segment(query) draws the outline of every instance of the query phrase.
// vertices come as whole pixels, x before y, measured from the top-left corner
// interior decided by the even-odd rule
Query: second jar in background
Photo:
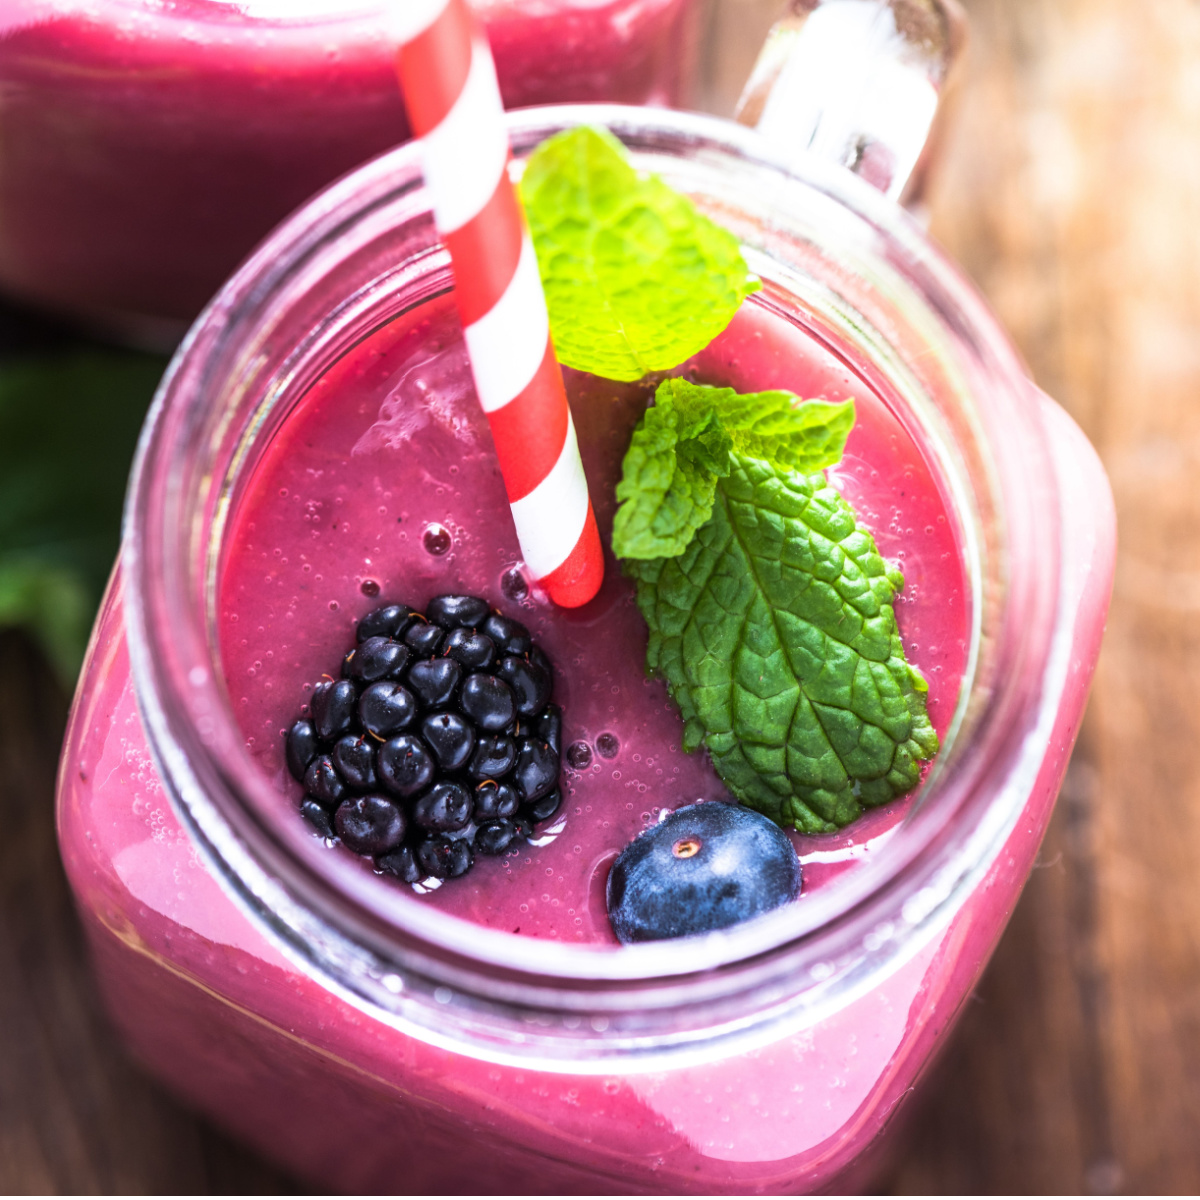
[[[382,0],[243,0],[17,0],[0,11],[0,287],[11,296],[74,315],[124,336],[152,344],[173,342],[241,259],[277,222],[328,182],[408,136]],[[686,91],[696,32],[694,0],[470,0],[489,30],[506,107],[607,100],[641,104],[677,104]]]

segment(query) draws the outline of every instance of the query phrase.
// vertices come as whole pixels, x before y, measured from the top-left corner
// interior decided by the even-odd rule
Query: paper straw
[[[536,258],[515,190],[508,176],[509,146],[494,64],[486,37],[463,0],[398,0],[393,19],[400,43],[397,68],[413,130],[420,141],[426,185],[431,195],[437,228],[450,253],[456,279],[456,297],[479,401],[488,417],[523,556],[533,576],[557,604],[573,608],[593,598],[603,579],[603,555],[559,366],[555,358]]]

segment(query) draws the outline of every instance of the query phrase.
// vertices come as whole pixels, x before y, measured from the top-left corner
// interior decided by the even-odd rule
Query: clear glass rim
[[[712,996],[726,986],[715,979],[730,970],[760,980],[793,960],[809,962],[835,932],[840,945],[864,947],[853,977],[859,980],[911,955],[952,915],[1018,819],[1026,794],[1001,787],[988,796],[988,766],[1020,752],[1018,731],[1004,723],[1031,698],[1002,687],[988,698],[981,727],[987,735],[972,772],[937,783],[955,802],[928,806],[922,841],[893,838],[872,877],[842,899],[839,912],[818,919],[784,910],[722,933],[680,942],[618,948],[551,944],[489,930],[416,905],[401,928],[379,906],[373,882],[322,851],[319,864],[303,829],[281,830],[263,818],[273,790],[264,778],[245,778],[244,748],[212,675],[215,664],[201,652],[204,630],[192,629],[181,646],[168,644],[190,620],[186,529],[168,528],[162,513],[180,488],[175,435],[188,428],[189,391],[215,347],[226,345],[299,248],[350,223],[366,197],[420,178],[417,150],[408,145],[371,162],[318,196],[270,236],[199,318],[171,365],[144,429],[126,509],[127,628],[139,707],[171,801],[226,887],[291,949],[306,958],[305,937],[312,920],[387,961],[515,1005],[559,1004],[565,1011],[626,1004],[677,1003],[681,987]],[[1011,419],[1028,424],[1028,437],[1037,444],[1036,416],[1020,364],[981,299],[902,211],[846,171],[815,161],[784,161],[751,130],[712,118],[619,106],[575,106],[523,110],[508,118],[515,149],[530,146],[555,129],[588,121],[603,123],[628,142],[683,147],[706,161],[743,164],[801,181],[879,234],[882,251],[917,267],[949,307],[951,324],[985,360],[998,397],[1011,400]],[[1003,625],[997,650],[1011,666],[1008,681],[1039,679],[1052,650],[1058,583],[1010,554],[1007,604],[1018,609]],[[985,818],[961,845],[947,848],[941,835],[973,798]],[[1006,510],[1008,540],[1033,537],[1037,513]],[[1046,462],[1006,463],[1006,469],[1035,477],[1053,491],[1053,469]],[[891,915],[903,911],[909,926],[870,944]]]

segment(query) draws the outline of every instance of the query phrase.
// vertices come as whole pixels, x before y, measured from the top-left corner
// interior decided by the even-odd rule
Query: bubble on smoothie
[[[450,549],[453,543],[453,537],[449,530],[439,523],[434,522],[429,524],[424,531],[422,541],[424,549],[431,555],[437,557],[445,555]]]
[[[620,749],[620,742],[616,735],[610,732],[603,732],[595,740],[596,750],[601,757],[608,759],[615,758]]]
[[[366,578],[360,584],[360,590],[365,596],[372,597],[379,595],[381,588],[379,582],[370,578]]]
[[[529,594],[529,585],[520,569],[514,566],[505,571],[501,578],[501,590],[508,599],[517,602],[525,600]]]
[[[417,352],[402,365],[380,407],[378,418],[353,447],[352,455],[362,455],[400,449],[433,421],[462,441],[471,442],[475,436],[467,403],[474,404],[473,385],[465,344],[458,343],[432,354]]]
[[[580,740],[573,743],[568,747],[566,756],[568,763],[572,769],[582,771],[590,765],[592,760],[592,751],[590,745],[585,741]]]

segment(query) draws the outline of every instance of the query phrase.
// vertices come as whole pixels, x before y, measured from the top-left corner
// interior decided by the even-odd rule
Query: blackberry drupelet
[[[446,595],[433,598],[422,613],[400,604],[381,605],[358,621],[355,645],[345,653],[337,680],[328,675],[314,687],[308,716],[299,718],[284,735],[287,769],[306,789],[299,810],[316,832],[374,860],[376,869],[411,885],[429,877],[451,880],[471,870],[476,854],[497,857],[533,836],[535,825],[550,819],[561,807],[562,710],[552,703],[553,667],[524,626],[472,596]]]

